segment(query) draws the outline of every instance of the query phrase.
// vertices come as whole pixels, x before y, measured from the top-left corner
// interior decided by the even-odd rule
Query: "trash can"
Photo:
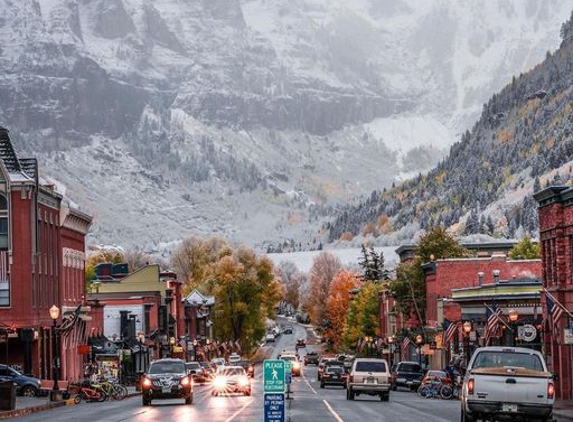
[[[16,393],[16,384],[12,381],[7,381],[3,382],[0,382],[0,410],[6,411],[15,409]]]

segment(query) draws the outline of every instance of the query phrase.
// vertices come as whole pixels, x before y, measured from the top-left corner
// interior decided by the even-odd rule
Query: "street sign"
[[[263,375],[264,393],[276,392],[283,393],[285,389],[285,361],[278,359],[280,360],[265,360],[263,364]]]
[[[264,393],[264,422],[285,422],[285,393]]]

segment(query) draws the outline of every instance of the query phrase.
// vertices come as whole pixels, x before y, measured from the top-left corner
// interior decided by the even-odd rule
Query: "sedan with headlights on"
[[[218,370],[212,384],[212,395],[215,396],[222,394],[233,393],[242,393],[247,396],[251,396],[251,387],[249,378],[244,368],[240,366],[226,366]]]

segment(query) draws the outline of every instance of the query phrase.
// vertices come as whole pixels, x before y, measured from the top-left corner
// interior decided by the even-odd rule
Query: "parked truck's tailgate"
[[[471,373],[474,377],[475,383],[475,392],[471,400],[482,401],[493,401],[510,403],[515,402],[526,402],[530,404],[548,404],[547,391],[548,380],[551,378],[551,374],[541,371],[536,371],[523,368],[504,367],[502,368],[483,368],[472,370]]]

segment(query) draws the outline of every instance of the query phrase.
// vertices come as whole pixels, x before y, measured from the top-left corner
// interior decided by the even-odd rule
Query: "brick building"
[[[553,321],[552,315],[547,315],[546,338],[546,352],[550,369],[558,375],[556,382],[557,396],[563,399],[573,399],[573,348],[564,334],[569,325],[570,319],[566,316],[573,311],[573,187],[553,186],[533,195],[539,206],[538,210],[542,259],[543,264],[542,279],[544,287],[565,310],[559,320]],[[542,299],[546,307],[548,297],[544,294]]]
[[[93,220],[90,216],[68,205],[63,197],[50,185],[42,182],[39,176],[37,162],[34,158],[22,159],[17,156],[7,130],[0,127],[0,362],[9,364],[41,378],[52,378],[52,364],[54,356],[52,324],[49,309],[55,304],[60,310],[60,317],[57,322],[60,327],[59,334],[62,356],[61,378],[66,379],[78,378],[82,371],[83,356],[77,354],[77,347],[85,342],[92,328],[96,328],[97,321],[88,315],[91,309],[85,305],[84,275],[85,237]]]

